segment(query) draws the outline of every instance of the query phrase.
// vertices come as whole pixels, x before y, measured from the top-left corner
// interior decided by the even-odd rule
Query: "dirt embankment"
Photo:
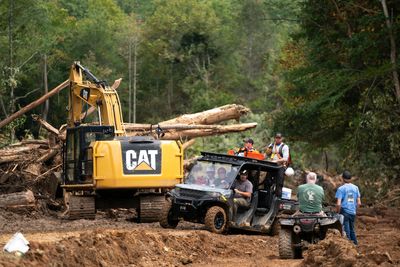
[[[51,217],[43,217],[39,214],[17,214],[4,211],[0,212],[0,223],[3,227],[0,236],[1,248],[16,231],[21,231],[31,243],[31,250],[21,258],[0,251],[0,266],[116,266],[280,266],[400,266],[400,209],[363,209],[357,222],[358,247],[353,246],[350,242],[336,235],[329,234],[327,238],[304,253],[305,260],[280,260],[278,256],[278,238],[274,237],[245,233],[232,233],[224,235],[216,235],[204,230],[204,226],[190,223],[180,223],[176,230],[162,229],[157,223],[149,224],[137,224],[127,220],[132,216],[128,211],[114,214],[112,219],[105,213],[99,213],[95,220],[64,221]]]
[[[219,264],[225,266],[239,264],[243,266],[255,266],[259,263],[264,263],[278,261],[275,256],[278,247],[274,238],[266,236],[242,235],[216,235],[204,230],[166,230],[149,228],[145,229],[138,228],[130,230],[108,230],[100,229],[83,232],[73,236],[66,237],[58,241],[49,241],[45,242],[35,241],[31,242],[31,250],[19,260],[7,255],[0,257],[0,265],[15,266],[43,266],[51,264],[58,266],[172,266],[192,265],[199,266]],[[287,261],[288,265],[297,266],[299,261]]]

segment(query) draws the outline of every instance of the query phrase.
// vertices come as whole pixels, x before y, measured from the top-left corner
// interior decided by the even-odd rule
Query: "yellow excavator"
[[[63,151],[63,187],[65,203],[67,208],[64,216],[70,219],[95,218],[96,209],[121,208],[136,208],[139,222],[149,222],[157,220],[165,200],[164,193],[169,189],[182,182],[183,176],[183,150],[180,141],[164,140],[158,140],[151,137],[128,137],[125,132],[120,101],[116,90],[103,81],[99,80],[86,68],[76,61],[71,67],[69,79],[70,83],[68,113],[68,119],[65,145]],[[96,109],[96,122],[84,123],[90,107]]]

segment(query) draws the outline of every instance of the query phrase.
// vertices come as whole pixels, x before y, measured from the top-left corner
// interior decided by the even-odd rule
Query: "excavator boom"
[[[114,131],[116,136],[126,135],[123,126],[122,112],[119,98],[116,90],[109,86],[105,81],[101,81],[86,68],[82,66],[79,62],[75,62],[71,67],[69,81],[70,79],[69,111],[68,126],[73,127],[79,126],[83,122],[84,118],[81,118],[81,114],[86,112],[89,106],[96,108],[97,110],[99,125],[114,126]]]

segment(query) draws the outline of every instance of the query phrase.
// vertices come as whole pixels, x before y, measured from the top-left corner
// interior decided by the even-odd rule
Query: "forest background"
[[[272,141],[275,132],[282,132],[290,146],[295,167],[340,173],[346,167],[360,177],[367,193],[375,197],[384,196],[389,188],[399,183],[400,159],[400,86],[397,78],[400,25],[400,2],[395,0],[123,0],[5,0],[0,2],[0,119],[3,119],[67,79],[71,64],[78,59],[98,77],[111,83],[122,76],[123,80],[118,90],[121,99],[125,122],[154,123],[185,113],[192,113],[230,103],[247,105],[254,112],[244,120],[258,122],[258,127],[252,132],[199,139],[186,153],[188,158],[204,150],[223,152],[240,144],[244,137],[253,137],[256,148],[260,149]],[[39,125],[28,114],[0,130],[2,147],[21,138],[40,137]],[[31,111],[42,116],[53,125],[58,127],[66,122],[67,90],[63,90],[43,106]]]

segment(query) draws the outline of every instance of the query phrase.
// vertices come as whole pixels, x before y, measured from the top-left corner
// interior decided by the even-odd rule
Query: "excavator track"
[[[68,206],[67,210],[65,214],[65,218],[70,220],[83,219],[95,219],[95,212],[96,214],[95,206],[95,197],[93,196],[82,196],[70,195],[68,201]]]
[[[160,218],[161,212],[163,208],[166,201],[165,196],[155,195],[149,195],[145,196],[141,196],[140,199],[140,205],[138,217],[139,218],[139,222],[144,223],[154,222],[158,222]]]

